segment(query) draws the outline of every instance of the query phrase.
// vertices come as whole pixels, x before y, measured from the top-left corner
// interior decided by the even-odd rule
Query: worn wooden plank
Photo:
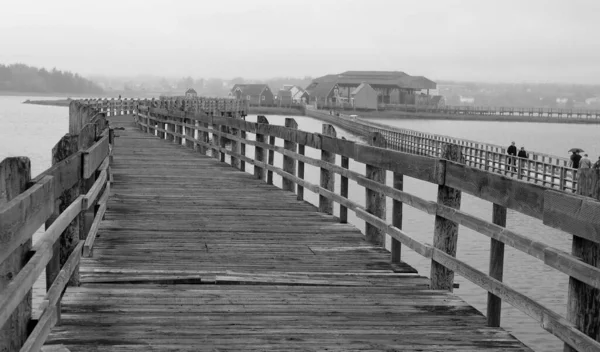
[[[107,182],[107,172],[108,171],[104,170],[100,172],[99,176],[96,180],[93,185],[89,190],[83,197],[82,202],[82,209],[88,210],[92,206]]]
[[[36,230],[43,225],[47,218],[51,215],[54,210],[54,184],[52,176],[44,176],[41,180],[19,195],[7,202],[0,203],[0,264],[15,250],[31,238]]]
[[[489,276],[499,281],[503,281],[504,255],[504,243],[496,240],[492,238],[490,245]],[[499,327],[501,319],[501,299],[493,294],[488,292],[487,305],[487,326]],[[492,223],[502,227],[506,227],[507,208],[493,203]]]
[[[186,148],[182,148],[149,136],[127,124],[127,115],[110,120],[112,126],[123,126],[115,148],[114,179],[104,221],[100,221],[93,258],[81,258],[83,287],[68,287],[62,302],[63,324],[53,329],[48,344],[60,343],[73,350],[183,350],[259,350],[300,351],[329,349],[333,351],[360,350],[415,350],[415,346],[426,351],[529,350],[501,329],[485,329],[485,317],[450,293],[428,290],[428,280],[403,263],[391,265],[387,250],[368,244],[354,226],[339,223],[332,215],[320,213],[310,204],[298,201],[296,196]],[[348,199],[304,180],[263,159],[259,162],[219,146],[218,150],[267,170],[341,204],[426,256],[431,256],[431,247],[416,242],[405,233],[369,213]],[[394,194],[435,214],[435,205],[394,189]],[[277,131],[283,139],[292,135],[290,129],[265,126],[261,132]],[[287,150],[282,147],[248,141],[250,145],[278,152]],[[386,186],[352,174],[346,169],[336,166],[346,175],[377,184],[380,192]],[[217,136],[234,140],[234,135],[215,131]],[[317,134],[305,134],[319,143],[324,136]],[[436,345],[430,345],[431,331],[435,331]]]
[[[0,262],[0,350],[10,351],[19,349],[26,340],[28,333],[28,325],[31,318],[32,302],[31,285],[22,289],[19,294],[11,298],[10,304],[3,302],[8,302],[6,295],[11,293],[11,287],[15,286],[17,278],[27,269],[27,260],[32,242],[30,238],[21,242],[17,248],[13,248]],[[30,159],[23,157],[5,158],[0,164],[0,206],[9,205],[12,200],[18,201],[21,194],[27,190],[28,183],[31,178],[31,172]],[[14,220],[2,218],[3,221],[1,227],[4,228],[4,220]]]
[[[435,219],[433,243],[434,248],[438,249],[454,257],[456,256],[456,249],[458,238],[458,224],[451,220],[436,215]],[[446,267],[437,262],[432,259],[431,268],[431,287],[434,289],[453,290],[454,277],[454,273]],[[462,194],[460,190],[444,185],[438,185],[437,204],[456,209],[460,209],[461,200]],[[460,147],[456,145],[448,144],[442,145],[442,158],[445,162],[441,165],[447,166],[447,161],[464,162]]]
[[[365,192],[365,209],[371,214],[383,220],[386,220],[386,198],[384,193],[378,192],[366,187]],[[367,241],[376,245],[385,246],[385,232],[367,222],[365,223],[365,236]],[[366,166],[366,178],[375,182],[385,185],[386,183],[386,170],[367,163]],[[381,147],[385,146],[385,139],[380,133],[376,132],[369,136],[368,141],[370,145]]]
[[[56,324],[58,315],[56,306],[52,306],[45,309],[41,315],[35,327],[32,332],[29,336],[26,342],[20,350],[20,352],[36,352],[40,350],[52,328]]]
[[[296,175],[296,160],[291,157],[284,155],[283,159],[283,163],[282,170],[290,174]],[[282,189],[286,191],[295,192],[295,184],[288,179],[284,179],[282,182]],[[284,140],[284,149],[289,150],[295,153],[297,148],[297,144],[293,142],[288,140]],[[289,128],[296,129],[298,128],[298,124],[295,120],[290,118],[285,118],[285,126]]]
[[[582,259],[583,263],[600,269],[600,246],[596,236],[595,241],[589,241],[590,235],[582,236],[581,227],[590,228],[596,228],[597,235],[598,221],[591,211],[600,209],[600,177],[600,170],[592,169],[583,169],[579,171],[577,193],[584,197],[578,208],[571,208],[572,216],[581,219],[582,226],[571,220],[567,220],[573,230],[568,232],[574,233],[572,245],[572,255]],[[571,275],[569,281],[567,319],[578,329],[595,341],[600,341],[600,288],[591,287]],[[575,346],[565,343],[564,350],[568,352],[576,350]],[[558,203],[552,200],[551,205]],[[592,218],[586,220],[585,215]]]
[[[592,214],[600,214],[600,202],[592,198],[550,190],[546,190],[543,194],[543,220],[544,224],[567,232],[595,243],[600,243],[600,219]]]
[[[452,188],[460,190],[467,193],[491,202],[539,219],[543,219],[544,203],[544,193],[547,189],[541,186],[512,179],[495,173],[491,173],[454,162],[447,162],[445,177],[445,185]]]
[[[86,257],[91,257],[93,252],[93,247],[98,231],[101,222],[107,209],[107,205],[108,197],[110,193],[110,183],[107,183],[105,190],[98,203],[99,206],[86,238],[83,250],[83,255]]]
[[[92,146],[83,152],[83,178],[88,179],[98,168],[102,163],[106,157],[109,153],[109,145],[108,136],[103,137]]]
[[[322,167],[320,170],[320,187],[331,192],[335,191],[334,190],[335,184],[335,178],[333,174],[327,169]],[[320,194],[319,197],[319,211],[329,214],[333,214],[333,201],[324,196]],[[335,154],[325,150],[321,150],[321,161],[324,163],[335,164]],[[336,133],[335,128],[331,125],[324,124],[322,127],[322,134],[326,136],[332,137],[336,137]]]

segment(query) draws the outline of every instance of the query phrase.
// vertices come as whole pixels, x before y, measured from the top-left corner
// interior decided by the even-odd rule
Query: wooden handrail
[[[386,221],[381,214],[336,193],[323,180],[331,173],[336,173],[375,193],[384,195],[383,203],[387,197],[427,213],[467,227],[503,244],[510,246],[541,260],[547,265],[594,288],[600,288],[600,268],[582,261],[578,257],[523,235],[444,204],[426,200],[367,177],[344,166],[338,166],[329,154],[337,154],[350,161],[364,163],[373,167],[458,190],[505,207],[542,220],[546,226],[557,228],[595,243],[600,243],[600,228],[595,219],[600,217],[600,203],[594,199],[548,188],[460,163],[439,158],[434,154],[420,155],[347,141],[323,134],[306,132],[290,127],[270,125],[264,117],[257,123],[209,114],[150,107],[138,108],[137,123],[142,130],[172,141],[177,144],[196,145],[202,150],[214,149],[212,154],[219,153],[255,166],[255,176],[264,180],[268,170],[284,178],[286,189],[294,191],[289,182],[297,185],[299,193],[308,190],[355,213],[357,217],[423,256],[464,277],[490,292],[492,296],[508,302],[536,320],[547,330],[578,351],[600,350],[600,344],[588,336],[565,318],[493,277],[475,269],[442,248],[437,248],[417,241],[393,223]],[[308,182],[291,166],[291,162],[306,164],[326,170],[319,185]],[[212,140],[229,141],[252,146],[256,149],[255,158],[242,155],[238,148],[227,149],[226,143],[210,144],[203,138],[194,138],[197,132],[198,136],[212,134]],[[277,152],[283,155],[286,161],[286,168],[273,165],[265,159],[266,151]],[[300,152],[306,145],[328,154],[326,159],[314,159]],[[278,137],[287,143],[281,148],[267,141]],[[490,324],[499,324],[500,309],[489,313],[498,315]],[[410,142],[419,144],[420,135],[412,135]],[[243,133],[256,134],[255,140],[242,137]],[[575,213],[566,211],[574,207],[585,211]],[[439,236],[445,237],[449,234],[442,228]],[[320,210],[329,213],[329,206],[324,206]],[[292,143],[298,144],[298,151],[293,151]],[[444,143],[434,145],[443,149]],[[395,139],[403,144],[407,141]],[[451,290],[453,286],[443,285]]]
[[[96,213],[92,205],[98,202],[99,195],[103,194],[101,200],[105,201],[108,195],[110,136],[104,113],[89,105],[74,101],[70,107],[70,127],[80,129],[74,133],[65,135],[53,149],[53,165],[28,183],[27,187],[16,196],[0,199],[0,262],[15,275],[6,285],[0,286],[0,330],[0,350],[38,351],[43,344],[51,328],[60,321],[60,301],[65,288],[70,281],[79,280],[74,275],[79,264],[84,241],[72,244],[70,240],[58,241],[62,237],[71,235],[72,223],[77,218],[81,218],[86,211],[95,212],[95,220],[103,216],[103,212]],[[18,311],[22,305],[31,307],[31,288],[45,268],[48,290],[41,307],[42,313],[30,334],[31,317]],[[15,174],[22,179],[21,184],[28,181],[27,171],[20,174],[13,169],[24,162],[25,158],[7,158],[0,165],[0,176],[5,178],[0,185],[16,184]],[[19,249],[23,243],[30,243],[34,232],[46,222],[46,230],[31,249],[33,255],[25,257]],[[12,266],[14,263],[25,263],[21,266]],[[61,257],[66,258],[64,263],[59,262]],[[14,256],[19,256],[20,260],[12,260]],[[0,188],[0,194],[7,191]],[[104,129],[102,134],[95,133]],[[4,324],[10,319],[10,324]],[[10,188],[9,193],[15,192]],[[23,335],[17,332],[28,333]]]
[[[529,152],[529,159],[508,156],[505,147],[493,144],[399,128],[381,124],[372,121],[345,115],[333,116],[320,111],[310,110],[307,114],[342,127],[347,130],[367,137],[369,133],[376,132],[382,133],[386,139],[386,147],[405,152],[435,157],[439,157],[441,152],[440,145],[444,143],[459,144],[467,165],[494,172],[551,188],[575,192],[577,188],[578,170],[569,167],[569,159],[553,155],[536,152]]]

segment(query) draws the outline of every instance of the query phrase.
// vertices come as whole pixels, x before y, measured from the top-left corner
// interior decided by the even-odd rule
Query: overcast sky
[[[270,0],[159,1],[149,0],[76,0],[0,0],[0,63],[21,62],[32,65],[71,70],[86,75],[97,74],[127,76],[142,74],[169,76],[266,78],[280,76],[317,76],[349,70],[397,70],[434,79],[515,82],[567,82],[600,84],[600,0],[473,0],[408,1],[398,0],[304,0],[300,1]]]

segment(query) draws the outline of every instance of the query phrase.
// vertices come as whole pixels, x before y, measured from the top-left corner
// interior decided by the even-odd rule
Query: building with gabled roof
[[[370,85],[378,93],[378,103],[383,104],[404,104],[412,101],[413,105],[415,92],[425,90],[436,88],[436,83],[422,76],[411,76],[404,72],[398,71],[347,71],[340,74],[332,74],[316,78],[306,89],[310,96],[310,102],[315,102],[326,105],[331,104],[336,104],[342,101],[350,100],[352,91],[364,82]]]
[[[376,110],[378,107],[378,96],[376,90],[367,83],[363,82],[355,89],[351,93],[351,100],[353,108],[362,109]]]
[[[291,106],[292,104],[292,95],[290,90],[284,89],[280,89],[277,94],[276,101],[276,105],[281,106]]]
[[[191,88],[185,92],[185,97],[188,98],[192,98],[197,97],[197,93],[195,89]]]
[[[250,106],[270,106],[274,104],[274,98],[273,94],[271,90],[267,84],[235,84],[228,95],[233,96],[239,99],[245,99],[249,101]]]

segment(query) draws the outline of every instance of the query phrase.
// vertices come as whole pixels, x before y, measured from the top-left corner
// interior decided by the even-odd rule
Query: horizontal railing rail
[[[600,351],[600,344],[588,335],[592,333],[584,322],[598,315],[598,297],[589,294],[600,288],[600,270],[595,257],[580,255],[581,247],[600,244],[600,202],[593,198],[551,189],[467,165],[460,146],[450,143],[437,144],[438,155],[421,155],[384,148],[388,142],[380,132],[369,135],[369,145],[338,139],[332,125],[324,125],[322,134],[299,131],[294,119],[286,119],[286,126],[270,125],[265,117],[259,115],[258,124],[239,119],[151,107],[138,106],[136,118],[139,128],[157,137],[207,153],[223,162],[229,157],[231,165],[243,171],[252,164],[254,177],[273,184],[273,173],[282,177],[282,189],[295,192],[299,199],[304,199],[304,190],[308,189],[319,196],[319,210],[332,215],[334,202],[339,205],[340,221],[346,222],[348,209],[364,221],[366,240],[383,246],[386,233],[392,238],[391,261],[400,262],[402,244],[432,261],[431,289],[453,290],[454,272],[488,291],[488,326],[500,326],[501,299],[533,318],[545,329],[564,341],[568,348],[579,351]],[[550,267],[570,276],[568,318],[564,317],[533,299],[502,282],[504,248],[505,244],[538,259]],[[572,254],[553,247],[506,228],[507,208],[541,220],[544,225],[570,233],[577,243]],[[490,273],[485,273],[455,257],[459,224],[491,238]],[[433,245],[421,243],[402,230],[401,216],[403,203],[436,217]],[[494,209],[492,223],[460,210],[460,196],[464,192],[493,203]],[[404,176],[428,182],[438,187],[438,202],[425,200],[402,189]],[[580,184],[578,192],[588,195],[598,184],[598,171],[588,170],[579,174]],[[367,190],[364,205],[348,199],[348,180],[352,180]],[[305,164],[320,168],[320,181],[317,185],[304,179]],[[386,197],[393,200],[393,218],[391,224],[386,218]],[[361,174],[348,168],[350,162],[366,164],[366,174]],[[311,158],[304,153],[307,146],[321,151],[321,159]],[[283,155],[283,163],[280,168],[273,163],[275,151]],[[387,186],[385,180],[388,171],[394,174],[394,187]],[[339,193],[335,192],[335,173],[340,175],[342,184]],[[253,158],[246,153],[247,145],[254,148]],[[275,145],[276,138],[284,140],[283,147]],[[336,164],[336,155],[340,155],[341,165]],[[590,299],[596,303],[586,306]]]
[[[410,104],[382,104],[381,108],[385,110],[391,110],[418,113],[420,112],[444,114],[471,115],[491,116],[495,115],[504,116],[533,116],[543,118],[553,117],[560,118],[575,118],[600,119],[600,110],[596,109],[578,108],[523,107],[485,106],[453,105],[428,105],[424,104],[420,105]]]
[[[505,147],[496,145],[452,137],[393,127],[345,115],[334,116],[321,111],[307,110],[307,115],[321,119],[339,126],[352,132],[365,136],[373,132],[378,132],[384,135],[387,148],[420,155],[439,157],[441,152],[441,145],[449,143],[459,145],[467,165],[555,189],[573,192],[577,191],[578,170],[569,166],[569,159],[532,151],[528,153],[530,158],[522,158],[508,155]]]
[[[141,104],[173,110],[204,112],[216,115],[231,114],[242,116],[247,115],[248,107],[248,101],[244,99],[220,98],[190,97],[162,97],[159,99],[130,99],[126,98],[120,99],[83,99],[78,101],[94,109],[99,112],[104,113],[108,116],[113,116],[126,115],[132,113],[137,105]]]
[[[104,114],[79,102],[72,102],[70,108],[70,132],[59,141],[52,151],[53,165],[35,178],[30,180],[30,163],[28,157],[5,158],[0,165],[0,265],[9,281],[0,281],[0,350],[13,351],[39,351],[52,327],[60,321],[60,302],[67,284],[77,285],[79,281],[78,269],[82,251],[87,246],[88,240],[95,237],[98,227],[93,227],[103,218],[110,187],[110,154],[113,132],[107,126]],[[45,269],[46,275],[46,293],[39,308],[40,318],[32,321],[32,287]],[[41,226],[45,226],[45,230],[33,244],[32,237]],[[89,220],[93,217],[93,225]]]

